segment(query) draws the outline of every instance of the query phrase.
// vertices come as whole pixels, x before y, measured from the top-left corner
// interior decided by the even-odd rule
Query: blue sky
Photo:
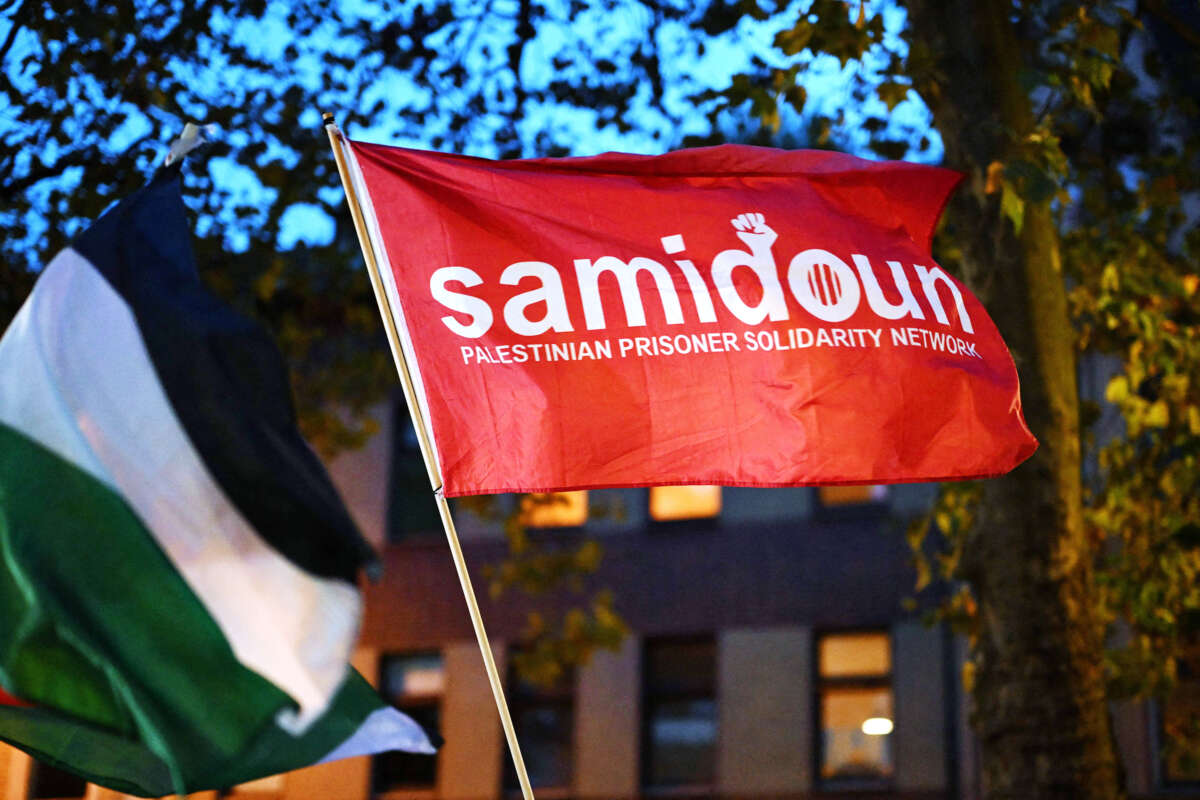
[[[597,130],[593,110],[546,106],[533,109],[524,123],[529,130],[552,124],[573,144],[573,155],[589,155],[613,150],[655,155],[678,145],[686,134],[704,134],[708,124],[687,97],[702,88],[723,89],[733,74],[750,70],[755,56],[772,66],[787,67],[792,62],[770,45],[782,24],[791,24],[810,0],[800,0],[765,24],[745,19],[729,33],[708,40],[702,56],[688,50],[696,35],[682,22],[664,22],[658,33],[668,94],[663,102],[674,117],[685,121],[682,129],[646,104],[636,129],[624,133],[611,126]],[[801,77],[809,96],[806,112],[845,120],[836,132],[838,141],[860,155],[874,157],[867,148],[868,135],[860,123],[873,115],[888,120],[888,134],[898,137],[929,136],[932,144],[919,158],[935,164],[943,157],[941,142],[930,129],[930,113],[914,92],[891,112],[872,94],[865,103],[853,104],[850,96],[856,77],[867,77],[886,63],[886,53],[877,53],[863,63],[849,63],[843,68],[834,56],[811,57]],[[620,52],[622,42],[641,38],[651,21],[642,5],[630,2],[612,12],[580,15],[567,23],[544,25],[525,51],[520,77],[529,87],[542,88],[554,75],[551,59],[576,36],[586,36],[590,42],[607,40],[614,53]],[[384,70],[359,101],[366,108],[378,101],[395,107],[427,103],[433,88],[415,84],[410,75]],[[346,132],[354,138],[429,150],[439,128],[436,120],[423,130],[398,133],[385,112],[371,127],[351,125]],[[301,239],[316,243],[332,237],[332,227],[317,207],[293,209],[281,234],[281,245],[288,246]],[[262,42],[265,55],[282,49],[287,27],[271,16],[259,23],[245,24],[239,33]],[[899,33],[905,23],[905,12],[890,2],[868,3],[868,10],[882,6],[886,33],[885,50],[905,51]],[[471,34],[475,45],[490,38],[503,43],[507,35],[502,19],[483,20]],[[484,72],[483,55],[467,50],[449,37],[434,43],[453,52],[461,52],[468,69]],[[483,136],[468,144],[467,154],[485,157],[496,156],[495,144]],[[350,7],[370,19],[373,9],[366,0],[352,0]],[[785,108],[784,125],[802,125],[796,114]],[[298,63],[298,68],[317,75],[316,60]],[[463,0],[464,16],[481,4],[476,0]],[[492,8],[499,10],[506,0],[496,0]],[[315,125],[318,111],[311,110]]]
[[[695,33],[680,21],[665,21],[657,31],[664,80],[666,117],[649,103],[648,87],[639,87],[635,129],[623,133],[612,126],[597,128],[595,110],[554,106],[533,107],[522,124],[524,137],[551,126],[578,156],[616,150],[654,155],[679,145],[685,135],[705,133],[708,124],[687,98],[701,89],[724,89],[732,75],[752,69],[752,58],[780,68],[792,63],[770,45],[776,31],[806,9],[811,0],[799,0],[764,24],[745,18],[732,31],[706,40],[703,55],[695,52]],[[434,113],[418,128],[402,126],[398,110],[424,108],[439,94],[445,108],[447,87],[420,85],[408,75],[384,65],[380,53],[363,52],[360,42],[339,37],[332,22],[305,37],[297,37],[287,25],[288,3],[275,1],[260,21],[213,16],[211,38],[237,40],[267,62],[284,63],[303,84],[315,88],[328,84],[318,53],[329,49],[355,61],[355,69],[372,77],[364,91],[350,98],[325,90],[331,107],[306,109],[300,121],[307,129],[318,131],[320,111],[366,110],[380,102],[384,109],[369,127],[349,125],[346,132],[354,138],[430,150],[447,121]],[[931,132],[929,112],[913,93],[890,113],[874,95],[857,104],[850,97],[856,77],[869,79],[887,55],[878,54],[843,68],[833,57],[809,58],[801,78],[809,97],[806,112],[843,120],[835,132],[836,142],[869,158],[862,122],[872,116],[888,120],[888,133],[896,138],[929,135],[933,144],[917,158],[936,163],[942,158],[941,144]],[[652,22],[644,6],[634,0],[616,4],[612,11],[592,11],[571,17],[565,0],[543,0],[553,21],[542,26],[524,52],[520,78],[529,87],[543,87],[556,75],[551,61],[583,41],[594,51],[608,51],[619,65],[629,43],[643,39]],[[473,79],[482,80],[507,42],[517,0],[456,0],[456,23],[424,40],[445,58],[459,58]],[[197,54],[205,63],[201,69],[180,64],[198,95],[221,98],[231,85],[249,87],[272,79],[230,69],[215,49]],[[129,121],[107,135],[107,152],[116,154],[149,133],[166,145],[184,123],[158,108],[132,109]],[[283,218],[278,243],[284,250],[301,241],[323,244],[333,236],[333,224],[319,204],[294,206]],[[269,201],[269,191],[259,185],[252,171],[227,158],[211,157],[206,166],[216,186],[231,192],[238,203],[253,205]],[[19,90],[33,91],[32,72],[15,67],[25,55],[66,45],[20,36],[2,66]],[[381,0],[343,0],[343,16],[376,27],[407,12]],[[903,51],[899,36],[905,13],[891,2],[868,2],[868,12],[881,7],[886,25],[885,50]],[[497,154],[487,117],[476,120],[464,146],[467,153],[488,158]],[[0,132],[10,142],[23,124],[0,97]],[[78,103],[109,102],[84,78],[79,80]],[[217,135],[236,148],[249,143],[249,131],[225,130]],[[61,179],[68,187],[81,184],[84,170],[75,168]],[[230,249],[241,250],[247,242],[231,223]],[[801,126],[798,116],[786,108],[783,125]],[[29,219],[30,234],[46,229],[44,219]],[[0,41],[6,36],[13,22],[0,19]],[[323,192],[324,202],[338,202],[337,189]],[[287,152],[275,152],[287,164],[295,161]],[[289,44],[298,52],[289,58]]]

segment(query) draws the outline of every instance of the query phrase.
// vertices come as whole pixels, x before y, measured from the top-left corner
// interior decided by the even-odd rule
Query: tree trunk
[[[1074,342],[1059,258],[1059,237],[1048,204],[1027,204],[1020,236],[999,210],[999,195],[985,193],[988,164],[1005,158],[1034,125],[1029,98],[1017,80],[1026,55],[1010,19],[1012,4],[1003,0],[910,0],[909,5],[913,49],[929,47],[933,68],[913,76],[945,141],[947,165],[968,174],[947,212],[956,240],[962,245],[964,276],[984,302],[1013,353],[1019,371],[1025,417],[1041,445],[1036,455],[1008,476],[987,482],[977,525],[964,556],[964,573],[979,604],[979,634],[973,646],[974,677],[972,722],[981,743],[984,792],[990,800],[1097,799],[1123,797],[1106,701],[1102,663],[1103,632],[1094,609],[1093,553],[1082,527],[1078,410]]]

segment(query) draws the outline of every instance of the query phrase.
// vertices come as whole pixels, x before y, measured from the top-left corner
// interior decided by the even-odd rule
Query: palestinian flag
[[[320,464],[296,429],[287,375],[274,344],[262,329],[228,309],[204,289],[197,275],[176,166],[112,209],[49,264],[0,343],[0,739],[100,784],[145,797],[223,787],[328,759],[392,749],[433,752],[418,725],[389,707],[347,664],[361,615],[356,573],[375,562]]]

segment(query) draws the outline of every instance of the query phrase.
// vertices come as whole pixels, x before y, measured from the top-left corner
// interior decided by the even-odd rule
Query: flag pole
[[[482,657],[524,800],[535,800],[517,739],[497,668],[448,503],[443,490],[443,482],[426,426],[423,409],[418,396],[381,275],[369,229],[350,174],[343,143],[344,139],[331,112],[323,112],[323,119],[368,271],[408,407],[416,432],[439,512]]]

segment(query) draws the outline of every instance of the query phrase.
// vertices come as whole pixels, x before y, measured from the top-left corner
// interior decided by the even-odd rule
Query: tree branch
[[[71,167],[87,167],[94,164],[99,160],[104,160],[98,146],[90,145],[61,156],[49,165],[41,165],[37,159],[31,160],[31,168],[29,173],[24,176],[7,178],[0,190],[0,197],[9,198],[17,198],[42,181],[59,177],[63,171]],[[134,141],[126,148],[126,152],[134,150],[153,137],[148,133]]]
[[[451,67],[459,65],[463,63],[482,25],[483,20],[491,13],[492,0],[486,0],[482,9],[470,22],[472,26],[465,38],[465,40],[457,53],[450,62]]]
[[[1192,45],[1200,47],[1200,31],[1198,31],[1171,11],[1159,0],[1143,0],[1142,7],[1169,27],[1172,32]]]
[[[4,41],[0,46],[0,64],[2,64],[13,44],[17,34],[22,27],[20,23],[21,15],[24,10],[28,0],[20,0],[12,15],[12,25]]]
[[[7,73],[3,68],[3,64],[15,41],[16,37],[22,26],[19,21],[21,14],[24,10],[28,0],[20,0],[12,16],[12,25],[4,41],[0,46],[0,78],[3,82],[0,86],[13,108],[19,108],[21,104],[21,95],[12,83]]]
[[[531,0],[520,0],[517,21],[514,31],[517,40],[508,46],[508,55],[509,67],[514,77],[514,93],[515,97],[513,118],[514,126],[523,118],[526,94],[521,75],[521,63],[524,49],[527,43],[536,36],[536,30],[532,22],[532,16],[533,12]]]

